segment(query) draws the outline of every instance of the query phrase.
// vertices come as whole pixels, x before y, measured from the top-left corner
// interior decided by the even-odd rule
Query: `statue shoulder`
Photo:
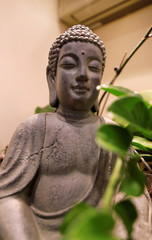
[[[25,120],[18,126],[13,135],[10,141],[8,149],[6,155],[7,155],[11,156],[16,149],[20,149],[22,150],[28,147],[29,149],[31,145],[33,148],[32,152],[37,152],[42,148],[43,142],[45,135],[46,127],[46,114],[44,113],[40,114],[36,114],[30,117]]]
[[[30,117],[25,120],[20,124],[19,128],[23,126],[23,127],[27,128],[31,128],[35,126],[38,128],[40,126],[41,126],[45,125],[46,113],[38,113],[40,114],[36,114]]]
[[[53,118],[54,113],[41,113],[33,115],[22,122],[17,128],[15,132],[15,133],[19,133],[17,134],[24,132],[25,134],[28,133],[35,133],[37,131],[40,133],[44,132],[46,127],[46,119],[48,114],[51,117],[49,118]]]

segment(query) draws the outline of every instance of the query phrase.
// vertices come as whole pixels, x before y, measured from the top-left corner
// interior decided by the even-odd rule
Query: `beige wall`
[[[103,78],[102,83],[109,83],[112,79],[114,75],[114,67],[119,66],[120,63],[125,52],[127,51],[128,55],[135,47],[140,41],[145,34],[152,25],[152,3],[151,5],[126,16],[120,19],[106,25],[100,28],[95,31],[103,40],[105,42],[105,46],[107,51],[107,58],[106,69]],[[119,85],[130,88],[136,91],[140,91],[152,88],[152,38],[149,38],[144,44],[132,58],[125,68],[116,81],[115,85]],[[110,97],[110,101],[114,98]]]
[[[1,88],[0,99],[0,108],[1,112],[0,121],[0,149],[10,142],[9,141],[16,127],[25,119],[34,113],[35,106],[45,106],[48,102],[48,92],[45,74],[45,70],[47,63],[47,57],[49,48],[51,44],[60,33],[64,31],[66,27],[58,21],[57,10],[57,0],[4,0],[0,2],[0,20],[1,38],[0,51],[1,55],[0,60],[0,83]],[[101,36],[105,43],[107,51],[107,59],[106,70],[103,79],[103,83],[110,81],[114,75],[113,68],[119,64],[125,51],[130,52],[146,32],[151,25],[152,7],[151,6],[124,17],[120,20],[114,21],[94,31]],[[152,88],[152,39],[149,39],[133,58],[124,71],[117,80],[117,84],[125,86],[133,89],[139,91],[143,89]]]
[[[0,27],[1,31],[0,40],[0,87],[0,149],[4,147],[9,141],[15,129],[23,120],[32,115],[33,115],[35,107],[39,105],[44,107],[48,102],[48,91],[45,74],[45,68],[46,70],[48,52],[52,43],[61,32],[65,30],[65,26],[59,23],[57,13],[57,0],[0,0]]]

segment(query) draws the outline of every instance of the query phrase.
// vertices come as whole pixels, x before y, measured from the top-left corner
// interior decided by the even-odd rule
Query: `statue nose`
[[[81,68],[78,75],[77,74],[76,80],[79,81],[88,81],[88,78],[87,71],[86,67],[82,66],[81,67]]]

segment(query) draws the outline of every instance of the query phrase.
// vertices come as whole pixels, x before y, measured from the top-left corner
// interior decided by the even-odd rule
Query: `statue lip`
[[[87,86],[85,85],[81,85],[79,84],[72,87],[72,89],[76,92],[83,93],[88,91],[91,89]]]

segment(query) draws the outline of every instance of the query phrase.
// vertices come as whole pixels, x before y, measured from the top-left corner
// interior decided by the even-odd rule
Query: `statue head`
[[[66,45],[73,42],[77,43],[81,42],[85,44],[86,45],[88,43],[96,47],[102,56],[101,70],[101,78],[103,73],[105,65],[105,61],[106,57],[105,48],[102,40],[87,27],[82,25],[76,25],[70,28],[58,37],[50,49],[48,58],[49,60],[47,68],[47,77],[50,93],[50,105],[53,107],[58,107],[58,97],[56,92],[55,81],[57,75],[58,61],[61,49]],[[74,49],[76,45],[77,44],[74,44]],[[74,51],[76,50],[75,48]]]

